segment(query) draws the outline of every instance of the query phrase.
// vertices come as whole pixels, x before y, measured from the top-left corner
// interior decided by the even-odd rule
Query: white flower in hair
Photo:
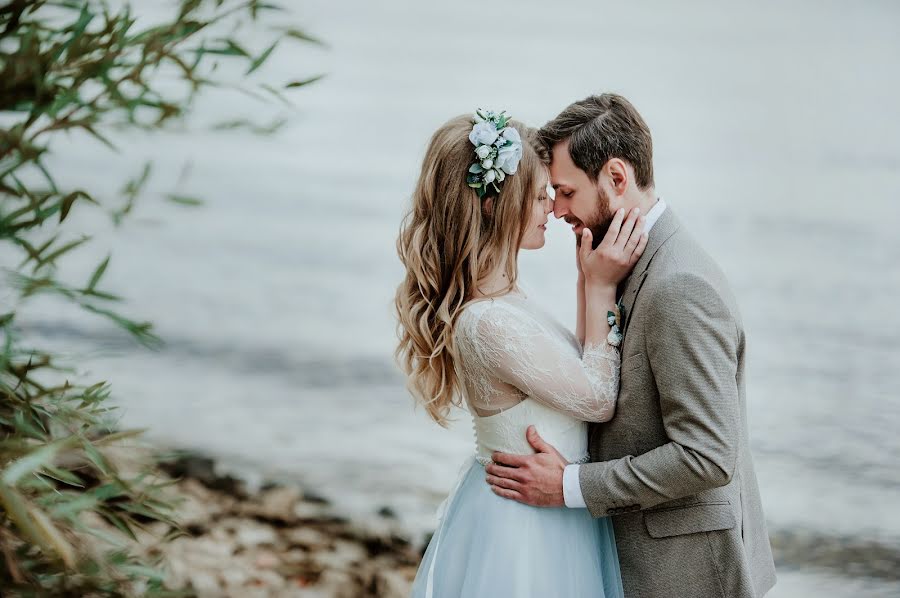
[[[485,121],[474,126],[469,136],[469,139],[476,147],[482,145],[491,145],[496,141],[499,135],[495,124],[489,121]]]
[[[507,140],[512,142],[521,143],[521,138],[518,131],[514,127],[508,126],[502,131],[502,137]]]
[[[503,111],[499,112],[478,110],[473,118],[473,127],[469,135],[469,140],[475,147],[476,161],[470,165],[466,177],[467,184],[476,191],[479,198],[483,198],[490,192],[500,194],[500,185],[508,175],[515,174],[523,152],[520,134],[516,129],[508,125],[510,119]]]
[[[517,170],[518,164],[522,156],[522,147],[521,143],[514,143],[500,148],[498,152],[496,163],[496,167],[502,170],[508,174],[515,174]]]

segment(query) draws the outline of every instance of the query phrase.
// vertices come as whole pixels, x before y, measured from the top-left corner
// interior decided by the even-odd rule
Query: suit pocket
[[[662,538],[694,533],[733,529],[736,525],[736,519],[730,503],[721,502],[719,503],[706,503],[673,508],[656,511],[644,511],[644,520],[646,528],[650,536],[654,538]]]
[[[622,361],[621,368],[621,373],[629,372],[641,368],[646,363],[642,353],[637,353],[627,357]]]

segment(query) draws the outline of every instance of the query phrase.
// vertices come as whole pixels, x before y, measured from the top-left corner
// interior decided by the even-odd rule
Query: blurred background
[[[535,0],[442,3],[315,0],[291,5],[289,20],[327,42],[327,48],[275,52],[260,73],[277,78],[326,73],[325,79],[297,93],[288,125],[271,138],[203,131],[120,138],[121,154],[79,137],[54,149],[61,179],[113,194],[147,160],[154,160],[159,189],[206,198],[206,206],[186,212],[173,204],[141,203],[130,226],[97,230],[99,240],[75,259],[86,277],[109,248],[113,251],[106,284],[129,298],[129,311],[154,322],[166,345],[159,353],[135,346],[106,324],[41,302],[30,312],[30,333],[73,355],[112,383],[123,425],[147,427],[153,442],[210,452],[250,479],[278,475],[296,478],[353,517],[364,518],[387,506],[417,543],[434,527],[434,513],[474,445],[469,417],[461,411],[449,431],[440,428],[415,409],[392,357],[396,339],[391,297],[402,275],[393,244],[430,135],[445,119],[480,107],[497,108],[539,127],[571,102],[604,90],[624,94],[642,113],[654,134],[657,189],[728,274],[741,303],[749,340],[749,404],[752,447],[781,577],[772,596],[899,596],[898,574],[886,575],[884,563],[900,559],[900,401],[900,268],[900,89],[896,77],[900,7],[895,2],[768,1],[749,4],[643,2],[639,5],[577,0],[549,5]],[[550,223],[546,248],[521,257],[523,287],[574,326],[572,238],[565,223]],[[211,123],[237,112],[272,112],[237,94],[201,100],[195,116]],[[159,6],[141,3],[135,9],[150,16]]]

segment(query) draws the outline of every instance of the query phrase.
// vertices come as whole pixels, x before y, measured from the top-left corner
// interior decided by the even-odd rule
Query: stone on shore
[[[192,590],[201,598],[341,597],[352,598],[399,598],[409,594],[419,556],[385,519],[374,514],[369,527],[349,522],[334,513],[326,500],[290,485],[270,485],[255,493],[248,493],[244,484],[230,476],[218,477],[213,460],[189,455],[167,466],[168,473],[182,477],[173,487],[181,501],[174,513],[184,534],[167,543],[158,540],[171,530],[164,524],[157,524],[139,536],[145,552],[161,556],[166,577],[165,586],[172,590]]]

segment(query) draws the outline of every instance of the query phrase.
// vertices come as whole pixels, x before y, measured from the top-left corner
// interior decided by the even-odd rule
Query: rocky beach
[[[268,482],[252,490],[243,480],[217,473],[215,460],[199,455],[182,455],[163,463],[163,471],[175,481],[171,489],[177,529],[164,522],[152,522],[137,535],[141,550],[154,559],[160,560],[167,588],[203,598],[321,598],[400,598],[408,595],[420,555],[400,530],[394,514],[386,508],[364,524],[348,520],[335,511],[330,502],[293,484]],[[110,527],[99,519],[91,522],[93,526]],[[173,533],[176,537],[167,542],[162,539]]]

